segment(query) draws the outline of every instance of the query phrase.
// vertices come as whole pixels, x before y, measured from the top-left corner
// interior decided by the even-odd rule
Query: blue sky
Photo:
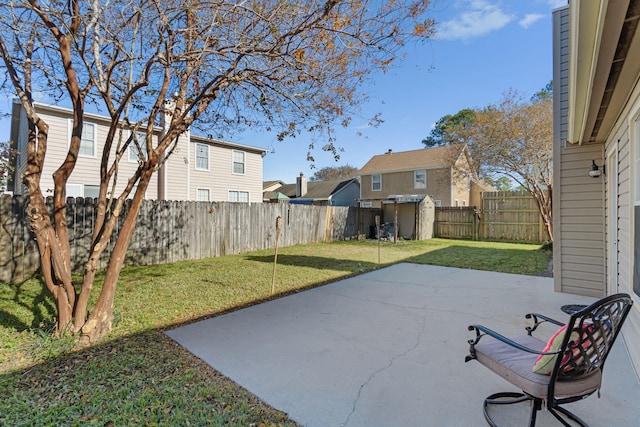
[[[552,80],[552,10],[567,3],[565,0],[431,0],[430,15],[437,20],[437,35],[424,45],[407,45],[407,56],[400,65],[385,74],[380,75],[365,89],[370,99],[369,103],[363,106],[362,120],[355,119],[348,129],[338,128],[336,145],[343,149],[337,163],[330,154],[317,149],[312,152],[316,168],[349,164],[360,169],[373,155],[385,153],[388,149],[404,151],[422,148],[421,140],[429,133],[434,123],[442,116],[455,113],[464,108],[482,107],[499,101],[506,90],[515,89],[528,98]],[[266,148],[271,151],[264,159],[263,179],[292,183],[301,172],[311,177],[315,171],[306,159],[310,140],[300,137],[280,142],[276,140],[275,134],[246,132],[227,139],[236,142]],[[9,120],[3,117],[0,121],[0,140],[9,140]],[[384,122],[376,128],[368,128],[366,119],[379,112]],[[10,112],[11,99],[0,97],[0,112]]]
[[[464,108],[482,107],[499,101],[506,90],[515,89],[528,98],[552,80],[552,9],[568,4],[566,0],[433,0],[431,6],[431,15],[436,19],[438,32],[432,41],[425,44],[408,48],[408,56],[398,68],[378,77],[368,91],[371,100],[363,109],[365,118],[381,111],[384,123],[376,128],[366,128],[366,120],[355,120],[349,129],[339,130],[337,144],[344,149],[337,163],[329,153],[314,150],[313,154],[316,168],[349,164],[360,169],[373,155],[385,153],[388,149],[404,151],[422,148],[421,140],[427,136],[435,122],[444,115],[453,114]],[[291,184],[301,172],[310,177],[315,171],[306,160],[308,142],[300,138],[279,142],[272,137],[263,134],[240,135],[235,141],[263,147],[273,150],[264,159],[263,180],[280,180]],[[357,136],[358,131],[363,131],[366,137]]]

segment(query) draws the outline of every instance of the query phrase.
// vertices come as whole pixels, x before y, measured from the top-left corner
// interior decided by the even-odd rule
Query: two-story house
[[[496,191],[493,188],[482,182],[472,168],[472,161],[466,143],[449,145],[401,152],[394,152],[390,150],[384,154],[373,156],[358,172],[361,185],[360,199],[362,207],[380,207],[384,201],[402,196],[430,196],[437,206],[471,206],[478,203],[481,191]]]
[[[146,194],[147,199],[172,200],[255,202],[262,202],[262,159],[269,150],[186,133],[179,137],[176,148],[153,177]],[[74,170],[68,181],[66,191],[68,197],[97,197],[99,189],[99,175],[101,155],[110,123],[109,118],[101,115],[86,113],[78,161]],[[72,110],[54,105],[36,104],[37,112],[49,126],[48,146],[41,181],[41,188],[45,196],[53,194],[53,173],[67,154],[71,134]],[[18,195],[28,193],[19,177],[26,167],[27,122],[25,113],[21,105],[17,102],[12,106],[11,139],[17,151],[14,186],[14,193]],[[139,152],[135,145],[131,144],[119,163],[115,191],[118,195],[137,167]],[[154,131],[154,141],[164,132],[160,125]],[[129,137],[129,129],[123,128],[119,136],[125,140]]]

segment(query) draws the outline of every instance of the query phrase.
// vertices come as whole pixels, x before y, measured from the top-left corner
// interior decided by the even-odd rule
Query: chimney
[[[304,196],[307,192],[307,179],[304,175],[303,173],[300,173],[299,177],[296,178],[296,197],[299,198]]]
[[[388,150],[386,154],[392,154],[392,149],[388,149]]]

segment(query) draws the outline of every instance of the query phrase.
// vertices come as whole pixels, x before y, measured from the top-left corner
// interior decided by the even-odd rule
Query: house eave
[[[424,167],[419,167],[407,168],[388,170],[366,171],[359,171],[357,177],[385,174],[396,173],[411,172],[417,170],[425,169],[427,170],[444,169],[451,168],[451,166],[426,166]]]
[[[604,15],[603,9],[606,10],[606,2],[575,2],[571,4],[570,13],[569,80],[569,111],[568,142],[582,144],[592,92],[594,76],[597,65],[597,53],[602,30]]]
[[[629,94],[637,83],[640,75],[640,56],[632,54],[640,49],[640,40],[636,30],[640,13],[638,2],[627,0],[610,0],[606,1],[572,2],[570,6],[569,86],[569,120],[567,132],[568,142],[580,144],[592,142],[602,143],[606,140],[628,100]]]

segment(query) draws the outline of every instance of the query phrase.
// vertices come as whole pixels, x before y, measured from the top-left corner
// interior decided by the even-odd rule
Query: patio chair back
[[[597,370],[602,370],[608,354],[633,303],[629,295],[625,294],[616,294],[602,299],[573,314],[567,324],[567,332],[561,347],[562,353],[557,359],[550,380],[550,388],[554,387],[555,381],[569,381],[575,378],[588,375]],[[548,396],[554,396],[551,388]]]

